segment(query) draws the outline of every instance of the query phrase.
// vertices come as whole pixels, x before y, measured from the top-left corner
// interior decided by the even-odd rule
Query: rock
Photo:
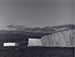
[[[43,36],[41,39],[42,43],[43,46],[50,47],[74,47],[75,46],[74,42],[75,43],[74,39],[75,41],[75,37],[73,36],[75,36],[74,32],[75,32],[74,30],[64,30],[66,31],[61,31],[54,33],[50,35]]]

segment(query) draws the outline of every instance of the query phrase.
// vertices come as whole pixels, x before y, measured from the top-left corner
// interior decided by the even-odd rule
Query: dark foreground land
[[[74,57],[74,48],[72,47],[73,48],[65,47],[67,48],[63,47],[64,48],[60,47],[24,47],[26,48],[21,48],[23,49],[19,48],[15,50],[14,48],[10,48],[2,49],[0,51],[0,57]]]

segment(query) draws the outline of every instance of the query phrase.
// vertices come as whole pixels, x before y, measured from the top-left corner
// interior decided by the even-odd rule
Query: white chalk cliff
[[[46,47],[75,47],[75,33],[74,32],[75,32],[74,27],[71,27],[71,28],[73,28],[73,29],[67,29],[66,30],[64,29],[63,31],[62,28],[66,28],[66,26],[64,27],[61,26],[62,28],[61,28],[60,29],[58,28],[58,31],[51,34],[49,35],[44,36],[41,38],[42,44],[43,46],[46,46]],[[67,28],[70,28],[70,27],[67,27]],[[60,30],[61,29],[61,30]]]

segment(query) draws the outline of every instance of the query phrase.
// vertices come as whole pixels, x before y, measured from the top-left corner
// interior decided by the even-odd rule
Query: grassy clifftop
[[[27,27],[20,25],[10,25],[6,26],[5,30],[4,27],[1,31],[0,29],[0,32],[7,32],[8,31],[13,32],[17,31],[18,32],[34,32],[47,33],[51,33],[60,31],[67,30],[74,30],[75,29],[75,25],[73,24],[67,24],[63,25],[53,26],[48,26],[44,27],[40,28],[42,27]]]

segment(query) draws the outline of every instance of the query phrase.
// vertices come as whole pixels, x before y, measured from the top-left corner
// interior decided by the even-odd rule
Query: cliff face
[[[74,31],[75,33],[75,30],[65,30],[63,31],[57,32],[50,35],[43,36],[41,39],[42,43],[43,46],[52,47],[75,47],[75,43],[74,45],[75,41],[74,42],[75,38],[74,35],[75,37]]]

